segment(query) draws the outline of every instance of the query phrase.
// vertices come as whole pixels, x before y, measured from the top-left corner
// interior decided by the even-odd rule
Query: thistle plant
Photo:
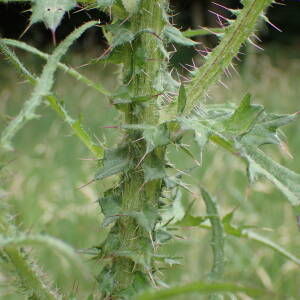
[[[213,104],[204,100],[211,86],[219,81],[222,74],[230,71],[242,45],[252,41],[257,25],[261,20],[269,22],[266,13],[267,8],[273,4],[273,0],[242,0],[243,9],[228,9],[234,18],[225,21],[222,28],[182,32],[171,23],[168,0],[96,0],[74,1],[32,0],[32,12],[27,30],[35,23],[42,21],[51,30],[54,43],[56,43],[55,31],[65,13],[79,5],[84,9],[96,8],[110,15],[112,20],[106,25],[93,20],[78,28],[56,47],[51,55],[46,54],[23,42],[2,38],[0,42],[0,48],[3,54],[34,87],[30,99],[25,102],[21,112],[6,126],[1,135],[1,145],[3,149],[12,150],[11,141],[25,123],[36,117],[35,110],[45,100],[69,126],[73,132],[87,147],[97,160],[98,170],[91,183],[114,176],[114,183],[99,197],[98,202],[104,217],[102,226],[109,228],[109,232],[104,242],[93,248],[93,258],[104,266],[97,276],[101,295],[99,299],[162,299],[190,292],[209,293],[211,299],[222,299],[222,293],[242,292],[255,297],[264,291],[224,282],[222,276],[224,268],[224,250],[225,236],[230,235],[253,240],[270,248],[299,265],[300,259],[271,241],[248,230],[232,224],[233,213],[220,218],[217,201],[204,187],[198,187],[206,208],[205,217],[193,217],[187,210],[181,220],[172,215],[174,204],[181,196],[182,189],[194,193],[181,177],[192,170],[179,171],[168,157],[168,147],[175,146],[192,157],[200,157],[207,143],[211,142],[237,157],[244,166],[251,183],[264,176],[278,188],[290,203],[297,218],[299,214],[300,194],[300,176],[275,162],[261,149],[264,144],[281,144],[279,128],[295,120],[298,113],[288,115],[268,114],[261,105],[252,104],[251,94],[245,95],[238,106],[231,104]],[[122,123],[116,126],[123,134],[122,141],[109,149],[104,149],[83,126],[80,121],[72,118],[58,97],[52,92],[56,69],[61,69],[74,78],[108,98],[121,117]],[[159,248],[177,235],[173,233],[185,226],[195,226],[211,230],[213,265],[207,281],[198,281],[178,287],[166,287],[160,271],[167,266],[172,257],[160,253]],[[120,85],[113,91],[108,91],[98,82],[94,82],[60,61],[73,42],[86,30],[93,26],[100,26],[109,45],[102,55],[89,63],[100,63],[105,62],[120,65]],[[30,272],[23,272],[27,257],[20,258],[25,262],[16,261],[19,244],[37,242],[49,247],[57,247],[74,258],[71,249],[50,237],[22,235],[17,231],[11,232],[0,230],[1,256],[8,257],[27,286],[23,284],[25,290],[33,289],[28,296],[32,299],[61,299],[48,290],[41,292],[44,287]],[[205,59],[201,66],[194,65],[183,82],[175,78],[169,68],[170,53],[168,47],[171,43],[191,47]],[[20,48],[47,60],[40,76],[33,75],[10,48]],[[220,39],[219,44],[210,52],[189,37],[205,33],[215,33]],[[191,132],[198,147],[198,154],[193,153],[183,144],[183,138]],[[198,162],[195,167],[202,167]]]

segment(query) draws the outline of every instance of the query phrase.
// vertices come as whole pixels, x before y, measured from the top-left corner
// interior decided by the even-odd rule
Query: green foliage
[[[77,80],[82,82],[88,86],[93,88],[104,95],[109,96],[110,96],[110,92],[105,89],[99,82],[96,83],[92,81],[83,75],[81,74],[73,68],[71,68],[64,64],[59,62],[58,64],[58,68],[65,72]],[[8,46],[19,48],[36,55],[44,59],[44,60],[48,60],[49,59],[49,55],[23,42],[15,40],[9,39],[1,39],[1,45],[2,43]]]
[[[207,57],[206,63],[201,68],[194,72],[191,84],[187,87],[188,102],[185,110],[185,114],[189,114],[197,103],[202,100],[209,87],[217,81],[226,68],[228,68],[232,62],[233,58],[238,55],[239,50],[243,43],[250,37],[254,30],[257,22],[260,17],[263,16],[263,12],[267,7],[273,3],[273,0],[256,0],[252,1],[244,1],[242,2],[244,6],[242,10],[233,11],[238,18],[234,21],[230,22],[230,25],[226,29],[220,43]]]
[[[241,292],[249,295],[254,297],[261,296],[264,292],[260,290],[250,288],[242,287],[233,284],[223,283],[214,283],[198,282],[190,283],[185,285],[158,291],[145,292],[136,298],[136,300],[149,300],[168,299],[177,295],[185,294],[195,292],[203,293],[222,292]]]
[[[35,111],[45,98],[53,109],[65,120],[75,134],[101,162],[92,181],[101,181],[104,187],[98,202],[104,217],[101,228],[107,229],[105,238],[92,248],[81,252],[91,255],[97,268],[100,299],[165,299],[188,293],[208,293],[210,299],[220,299],[223,293],[244,293],[255,298],[268,293],[258,289],[245,287],[236,284],[219,282],[224,274],[224,247],[226,235],[253,240],[271,249],[299,265],[299,259],[272,241],[253,232],[246,226],[239,227],[231,224],[233,212],[221,219],[215,198],[208,193],[204,187],[189,187],[184,177],[201,165],[196,159],[210,141],[241,159],[246,166],[249,179],[252,184],[261,174],[278,187],[292,205],[298,218],[300,211],[300,176],[275,162],[262,151],[264,144],[282,144],[279,128],[295,120],[296,115],[270,114],[265,111],[263,105],[252,105],[250,93],[246,95],[238,106],[231,104],[199,104],[208,90],[219,78],[222,72],[229,67],[240,48],[253,33],[266,8],[272,4],[272,0],[244,0],[242,9],[233,11],[236,17],[225,29],[216,30],[221,40],[218,46],[207,55],[205,63],[191,72],[191,81],[183,84],[174,79],[168,69],[168,44],[175,43],[185,46],[199,46],[188,37],[204,33],[200,31],[189,31],[183,34],[168,21],[168,0],[99,0],[78,2],[89,4],[87,8],[96,7],[110,13],[112,21],[102,27],[109,46],[95,62],[107,62],[120,65],[120,84],[113,93],[59,61],[71,45],[84,31],[98,23],[94,21],[82,25],[69,36],[49,55],[21,42],[5,39],[0,40],[1,50],[22,75],[34,85],[33,93],[16,118],[10,122],[1,135],[1,145],[8,150],[12,139],[28,120],[36,117]],[[122,116],[121,124],[109,127],[120,129],[122,136],[117,145],[104,148],[93,141],[93,136],[82,127],[81,122],[70,117],[63,104],[52,92],[55,73],[58,68],[110,98],[110,101]],[[169,288],[162,279],[161,271],[178,264],[178,259],[173,255],[160,253],[159,247],[174,239],[181,238],[179,229],[186,226],[211,229],[211,244],[213,259],[211,271],[206,281],[199,281]],[[82,273],[82,268],[73,249],[61,241],[46,235],[34,234],[23,234],[17,230],[9,235],[0,233],[0,257],[9,257],[17,272],[24,288],[32,299],[60,299],[43,282],[27,262],[19,247],[40,244],[57,251],[71,260]],[[32,1],[31,24],[41,21],[54,33],[64,15],[76,5],[75,1],[46,1]],[[30,72],[8,46],[17,47],[39,56],[47,61],[39,78]],[[180,149],[192,158],[197,166],[181,171],[170,159],[168,153],[172,146]],[[193,216],[190,212],[191,206],[183,193],[189,193],[196,197],[199,190],[206,207],[206,216]],[[196,153],[184,144],[191,131],[198,148]],[[97,292],[88,295],[92,299],[98,296]]]
[[[38,22],[44,22],[47,28],[51,29],[53,32],[58,27],[65,13],[74,8],[76,4],[76,0],[33,0],[32,10],[32,14],[30,20],[31,25]]]
[[[231,153],[239,156],[246,161],[250,182],[254,182],[258,174],[263,175],[280,189],[297,211],[299,204],[299,193],[300,187],[299,182],[300,176],[278,164],[264,154],[265,153],[258,148],[265,144],[280,144],[281,141],[278,135],[278,128],[291,122],[296,119],[297,114],[287,115],[281,115],[267,114],[261,106],[250,104],[250,95],[246,95],[239,106],[235,109],[230,108],[230,106],[224,107],[220,106],[211,108],[209,106],[198,114],[190,118],[178,118],[183,130],[193,130],[195,133],[195,139],[199,146],[201,152],[209,140],[220,146]]]
[[[35,87],[33,91],[30,99],[26,101],[23,108],[20,112],[17,117],[13,119],[2,133],[1,138],[1,145],[5,148],[10,149],[12,148],[10,144],[11,140],[14,136],[24,125],[27,121],[37,117],[35,113],[35,109],[41,104],[43,97],[48,95],[50,93],[52,86],[54,82],[54,74],[58,66],[59,61],[66,52],[71,45],[84,31],[93,26],[98,22],[92,21],[85,24],[78,28],[57,47],[49,58]]]

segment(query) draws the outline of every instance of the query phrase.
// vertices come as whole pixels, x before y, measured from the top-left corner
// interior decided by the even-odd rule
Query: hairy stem
[[[27,295],[30,299],[53,300],[59,300],[63,298],[59,294],[52,290],[50,286],[44,280],[44,276],[34,263],[28,258],[26,254],[21,252],[17,247],[13,246],[8,246],[6,247],[0,248],[0,255],[2,254],[7,257],[8,261],[13,267],[14,272],[17,276],[18,285],[21,286],[22,292]],[[0,235],[7,237],[15,235],[17,229],[12,225],[10,221],[11,217],[4,214],[2,210],[0,217]],[[3,207],[0,208],[3,210]]]
[[[274,0],[243,0],[244,8],[237,13],[237,18],[226,30],[219,45],[208,55],[206,63],[196,71],[195,75],[190,84],[186,87],[187,97],[187,102],[184,113],[187,115],[191,112],[195,105],[200,101],[211,86],[213,84],[217,81],[226,68],[228,68],[232,62],[233,58],[238,55],[239,50],[242,44],[250,37],[254,30],[258,19],[262,16],[264,11]]]
[[[127,53],[124,62],[123,82],[124,86],[128,86],[131,96],[134,97],[157,94],[157,92],[153,87],[153,81],[159,73],[163,67],[166,67],[166,63],[162,62],[163,56],[158,46],[163,46],[159,37],[166,22],[164,17],[166,2],[165,0],[141,0],[139,11],[129,18],[131,32],[139,32],[145,29],[151,29],[155,34],[145,32],[128,46]],[[159,147],[154,150],[147,153],[146,144],[141,135],[141,131],[129,131],[123,142],[128,145],[130,157],[134,160],[135,168],[122,177],[122,183],[119,188],[122,196],[121,201],[122,211],[137,212],[143,211],[145,207],[151,207],[156,208],[161,191],[161,179],[157,179],[146,181],[142,167],[142,163],[146,162],[150,164],[157,159],[164,161],[165,151],[165,147]],[[157,286],[152,276],[151,255],[153,251],[153,239],[152,235],[139,225],[134,218],[129,216],[120,218],[115,227],[114,233],[116,232],[119,238],[119,250],[141,255],[147,263],[140,269],[152,286]],[[128,104],[124,110],[124,118],[125,124],[133,124],[156,125],[159,123],[159,117],[157,103],[157,96],[151,97],[151,99],[145,103],[134,103]],[[119,299],[117,295],[131,288],[134,282],[134,272],[139,269],[132,260],[126,257],[116,257],[113,264],[112,269],[115,270],[115,285],[112,292],[112,299]],[[136,54],[142,52],[145,58],[142,63],[137,61]]]

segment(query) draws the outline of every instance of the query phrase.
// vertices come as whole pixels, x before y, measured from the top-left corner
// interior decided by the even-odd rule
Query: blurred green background
[[[40,119],[29,122],[14,139],[15,152],[9,153],[1,152],[0,200],[8,203],[18,225],[26,232],[46,233],[64,240],[77,249],[92,247],[99,244],[105,238],[106,232],[101,226],[102,215],[96,201],[109,181],[95,183],[79,189],[93,177],[97,166],[86,149],[70,132],[69,128],[46,104],[38,109]],[[193,172],[194,176],[185,178],[186,182],[205,186],[218,199],[221,216],[235,209],[235,224],[258,226],[255,231],[271,239],[300,257],[300,234],[290,206],[282,195],[270,184],[263,179],[250,187],[247,181],[245,167],[239,160],[209,144],[203,156],[203,165]],[[295,43],[288,45],[278,42],[264,46],[264,52],[249,47],[242,50],[247,54],[238,66],[240,75],[232,73],[232,77],[222,79],[228,88],[218,85],[211,89],[207,100],[211,103],[228,102],[238,103],[246,92],[253,94],[254,102],[265,105],[267,111],[277,113],[292,113],[300,110],[300,47]],[[225,280],[273,291],[272,300],[299,300],[300,290],[299,282],[300,278],[299,266],[257,243],[233,237],[226,237],[226,259]],[[60,70],[57,74],[55,93],[65,102],[65,106],[72,115],[81,118],[85,126],[89,128],[101,142],[110,147],[120,139],[120,131],[102,127],[120,124],[120,118],[106,97],[75,81]],[[182,258],[182,265],[177,265],[164,273],[163,280],[174,285],[206,278],[211,266],[210,233],[202,229],[189,229],[180,233],[186,238],[173,241],[162,249]],[[74,291],[80,299],[87,299],[90,291],[96,289],[96,283],[87,281],[70,267],[66,261],[44,247],[31,249],[31,252],[57,287],[64,292]],[[0,130],[16,115],[30,95],[31,88],[1,56],[0,65]],[[277,161],[300,173],[300,120],[283,129],[292,159],[287,153],[273,146],[263,148]],[[78,70],[88,77],[103,84],[112,91],[118,84],[118,69],[110,65],[93,64]],[[86,63],[90,58],[97,57],[99,50],[91,49],[84,52],[70,51],[64,62],[75,67]],[[24,298],[15,294],[13,288],[8,287],[9,279],[0,271],[0,299],[17,300]],[[170,159],[181,169],[193,166],[194,162],[187,156],[170,147],[169,152]],[[29,68],[38,74],[44,62],[21,51],[16,51]],[[196,201],[193,207],[192,215],[206,215],[202,202]],[[101,266],[83,255],[84,260],[96,276]],[[188,295],[177,299],[207,299],[198,295]],[[187,52],[181,51],[176,61],[184,60]],[[193,200],[190,195],[184,194],[183,204]],[[252,299],[241,294],[237,299]],[[269,295],[260,299],[271,299]],[[192,139],[186,139],[193,146]]]

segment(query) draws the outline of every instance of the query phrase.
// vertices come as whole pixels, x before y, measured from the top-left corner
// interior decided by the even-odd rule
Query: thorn
[[[220,14],[217,13],[211,10],[208,10],[209,12],[217,16],[218,20],[220,18],[226,21],[228,21],[228,18],[225,17]]]
[[[148,269],[148,274],[150,279],[153,284],[154,288],[158,289],[157,288],[157,286],[155,281],[150,271]]]
[[[79,158],[79,160],[86,161],[97,161],[100,159],[96,158]]]
[[[135,168],[135,169],[139,169],[138,168],[141,164],[144,159],[145,159],[148,154],[148,152],[146,152],[140,160]]]
[[[110,129],[118,129],[121,127],[119,126],[101,126],[101,128]]]
[[[228,79],[229,78],[233,76],[232,75],[230,72],[228,67],[227,67],[223,69],[224,73]]]
[[[96,181],[97,180],[93,179],[91,180],[87,183],[77,188],[79,190],[87,186]]]
[[[216,2],[212,1],[213,5],[214,3],[215,5],[220,7],[230,12],[231,12],[231,9]]]
[[[179,65],[183,68],[188,72],[189,72],[190,74],[191,70],[187,68],[187,67],[180,63]]]
[[[194,66],[194,62],[193,61],[193,65],[187,64],[185,65],[191,68],[191,71],[195,71],[193,70],[197,69],[195,65]]]
[[[21,34],[19,37],[19,39],[21,39],[29,29],[30,28],[32,24],[28,24],[28,25],[25,29]]]
[[[152,246],[154,251],[156,250],[156,248],[154,244],[153,238],[151,232],[149,232],[149,234]]]
[[[147,9],[143,8],[144,12],[145,11],[151,15],[153,15],[152,12],[148,11]]]
[[[235,72],[238,76],[239,74],[233,63],[231,63],[230,66]]]
[[[293,159],[294,158],[292,154],[291,154],[287,144],[283,142],[279,144],[279,146],[281,150],[284,154],[286,154],[289,159]]]
[[[145,181],[138,190],[138,193],[140,193],[144,187],[146,183]]]
[[[55,47],[57,42],[56,40],[56,37],[55,30],[49,29],[51,30],[52,38],[52,40]]]
[[[282,30],[274,24],[265,16],[264,15],[264,20],[272,27],[280,32],[283,32],[283,30]]]
[[[199,28],[207,31],[210,32],[210,33],[215,35],[218,36],[218,33],[212,31],[208,28],[207,27],[199,26]]]
[[[220,80],[218,80],[219,83],[223,85],[227,90],[228,88],[228,87],[225,83]]]
[[[123,20],[119,25],[120,26],[121,26],[130,19],[131,16],[129,16]]]
[[[262,51],[264,51],[264,49],[256,44],[249,38],[246,40],[248,40],[250,44],[251,44],[258,49]]]
[[[254,33],[252,34],[254,37],[255,38],[260,42],[262,42],[262,40]]]
[[[102,54],[100,57],[95,60],[99,60],[98,61],[100,60],[105,56],[109,54],[111,52],[112,48],[112,46],[109,46]]]

